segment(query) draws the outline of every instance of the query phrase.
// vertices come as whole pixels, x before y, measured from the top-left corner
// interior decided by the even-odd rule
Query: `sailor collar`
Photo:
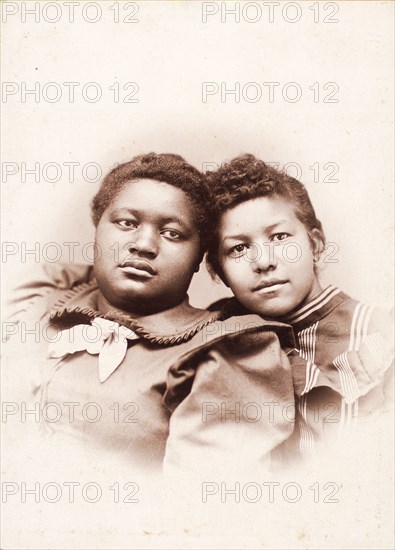
[[[324,318],[347,298],[346,294],[336,287],[332,285],[329,285],[314,299],[308,303],[297,308],[280,320],[283,322],[292,325],[295,332],[299,332],[314,323]]]
[[[329,285],[312,301],[296,308],[285,316],[273,319],[265,316],[264,319],[268,321],[276,321],[291,325],[296,333],[304,329],[325,317],[347,298],[347,295],[333,285]],[[218,312],[222,319],[237,315],[244,315],[251,313],[234,298],[223,299],[213,304],[210,309]]]
[[[103,315],[98,309],[98,298],[100,291],[95,280],[91,282],[81,284],[68,291],[61,291],[57,301],[50,307],[49,318],[52,323],[59,323],[70,325],[81,323],[89,324],[98,317],[113,321],[133,331],[143,338],[153,343],[165,345],[172,345],[184,342],[190,339],[205,326],[218,319],[218,314],[193,307],[189,304],[188,295],[179,305],[161,312],[141,317],[136,319],[116,311],[111,311]]]

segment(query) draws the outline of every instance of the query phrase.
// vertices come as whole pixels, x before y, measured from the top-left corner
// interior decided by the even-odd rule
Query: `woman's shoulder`
[[[223,320],[233,316],[237,316],[244,315],[249,313],[247,309],[238,302],[235,297],[227,297],[218,300],[209,305],[208,308],[209,311],[216,312],[219,318]]]
[[[329,386],[342,395],[350,403],[369,392],[380,384],[385,385],[389,373],[393,372],[393,358],[394,354],[392,321],[390,313],[382,309],[355,299],[340,291],[334,298],[324,305],[324,315],[322,315],[298,334],[301,357],[314,358],[314,375],[310,374],[310,380],[306,380],[307,374],[305,367],[301,364],[295,377],[301,380],[297,384],[297,391],[306,393],[306,388]]]
[[[248,341],[254,341],[256,336],[267,332],[276,333],[283,348],[294,348],[294,336],[291,326],[279,321],[267,320],[256,314],[252,313],[230,315],[224,318],[220,315],[210,323],[205,326],[202,331],[195,335],[191,342],[193,347],[207,347],[223,340],[234,341],[240,342],[242,346]]]
[[[79,284],[90,282],[93,278],[93,265],[87,264],[48,263],[41,263],[35,271],[34,269],[33,276],[29,271],[29,276],[25,276],[20,284],[15,288],[15,292],[25,289],[37,290],[37,292],[44,291],[47,289],[55,289],[68,290]]]
[[[72,289],[81,284],[93,281],[93,266],[81,264],[45,263],[38,266],[33,275],[30,272],[19,285],[10,292],[10,298],[5,309],[6,313],[5,318],[13,320],[36,306],[40,305],[43,312],[50,307],[50,303],[54,300],[58,293]]]
[[[343,299],[333,311],[333,317],[338,319],[339,323],[343,322],[349,331],[352,338],[354,332],[355,339],[359,333],[361,343],[370,334],[379,333],[386,337],[393,336],[393,315],[390,311],[362,301],[353,298],[342,292]]]

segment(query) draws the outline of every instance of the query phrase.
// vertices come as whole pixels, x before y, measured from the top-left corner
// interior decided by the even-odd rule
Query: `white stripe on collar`
[[[329,285],[320,295],[311,302],[302,307],[301,309],[295,312],[291,315],[285,318],[285,322],[294,323],[298,322],[319,309],[324,305],[328,303],[332,298],[341,292],[339,288],[332,286],[334,285]]]

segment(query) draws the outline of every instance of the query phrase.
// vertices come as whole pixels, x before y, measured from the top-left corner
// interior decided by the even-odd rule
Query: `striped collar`
[[[347,298],[347,295],[333,285],[329,285],[314,299],[310,302],[302,306],[298,307],[284,317],[274,319],[283,323],[292,325],[295,332],[305,329],[312,324],[328,315],[336,307]],[[234,315],[245,315],[251,313],[233,297],[220,300],[209,307],[210,311],[219,311],[222,319],[225,319]],[[266,316],[265,319],[270,320]]]
[[[289,314],[282,318],[281,321],[292,325],[295,331],[298,332],[327,316],[331,311],[347,298],[346,294],[336,287],[332,285],[329,285],[314,299],[308,303],[295,309]]]
[[[189,304],[188,295],[179,305],[161,312],[136,319],[116,311],[111,311],[103,315],[98,309],[98,298],[100,291],[95,280],[81,284],[71,289],[59,292],[57,299],[49,308],[49,317],[51,322],[64,325],[68,327],[83,323],[89,324],[98,317],[113,321],[133,331],[143,338],[157,344],[170,345],[177,344],[188,340],[204,327],[217,319],[217,314],[193,307]]]

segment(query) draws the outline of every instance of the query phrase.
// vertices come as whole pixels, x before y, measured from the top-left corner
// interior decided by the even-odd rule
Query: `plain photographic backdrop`
[[[35,279],[42,261],[54,259],[67,262],[73,247],[75,262],[88,262],[95,232],[90,217],[90,203],[106,173],[116,164],[148,151],[178,153],[199,169],[211,168],[244,152],[287,168],[306,185],[330,245],[319,267],[323,284],[333,283],[355,298],[390,310],[393,303],[393,2],[248,2],[208,2],[167,0],[138,2],[138,13],[133,2],[93,2],[77,1],[73,23],[65,2],[15,2],[3,2],[2,45],[3,114],[2,119],[2,279],[4,299],[20,281]],[[392,418],[373,416],[371,453],[352,464],[348,458],[349,446],[327,463],[329,470],[303,476],[291,475],[278,483],[299,483],[304,495],[300,502],[286,503],[279,490],[279,501],[235,504],[231,509],[216,496],[211,507],[200,502],[200,511],[179,505],[177,514],[166,499],[160,504],[155,486],[151,492],[141,483],[141,501],[137,506],[76,503],[22,503],[17,494],[4,506],[3,548],[328,548],[388,548],[392,546]],[[190,294],[192,305],[205,306],[230,292],[224,285],[212,282],[203,264],[191,283]],[[337,486],[336,501],[327,503],[328,483]],[[24,445],[15,460],[24,476]],[[314,502],[311,486],[321,488],[319,502]],[[39,15],[23,15],[22,10],[36,7]],[[251,479],[261,486],[265,479]],[[129,481],[138,481],[131,471]],[[27,91],[37,89],[37,97]]]
[[[3,81],[16,84],[16,92],[3,99],[3,148],[2,217],[3,242],[11,242],[2,263],[5,289],[33,275],[40,261],[57,258],[56,242],[61,248],[63,262],[71,258],[66,242],[76,242],[74,261],[88,261],[93,251],[86,245],[95,238],[88,207],[100,181],[114,164],[128,161],[135,155],[150,151],[179,153],[199,169],[211,168],[242,153],[249,152],[264,160],[288,167],[289,174],[299,177],[307,187],[330,244],[320,269],[323,282],[336,284],[357,299],[389,308],[392,296],[392,203],[393,171],[392,130],[393,108],[392,25],[393,7],[390,2],[340,2],[335,16],[330,9],[313,12],[313,3],[299,2],[300,13],[291,8],[283,14],[284,3],[277,7],[270,24],[268,8],[242,10],[244,3],[239,3],[240,20],[221,9],[221,3],[179,2],[141,2],[133,24],[122,22],[132,11],[119,3],[119,23],[114,23],[116,12],[109,2],[101,2],[101,18],[95,23],[83,20],[80,6],[72,24],[66,11],[57,23],[51,23],[57,12],[43,10],[37,23],[34,16],[15,14],[3,24]],[[230,292],[222,285],[213,283],[203,264],[189,292],[193,304],[201,307]],[[75,82],[73,103],[69,99],[70,82]],[[37,166],[39,182],[27,172]],[[87,19],[96,19],[94,8],[86,12]],[[22,91],[35,88],[39,90],[38,97]],[[85,100],[94,98],[99,89],[102,98],[95,102]],[[274,83],[273,98],[269,97],[270,83]],[[39,250],[38,256],[24,251]],[[239,87],[239,98],[231,92]],[[300,101],[292,102],[299,92]],[[325,18],[339,22],[322,22]]]

